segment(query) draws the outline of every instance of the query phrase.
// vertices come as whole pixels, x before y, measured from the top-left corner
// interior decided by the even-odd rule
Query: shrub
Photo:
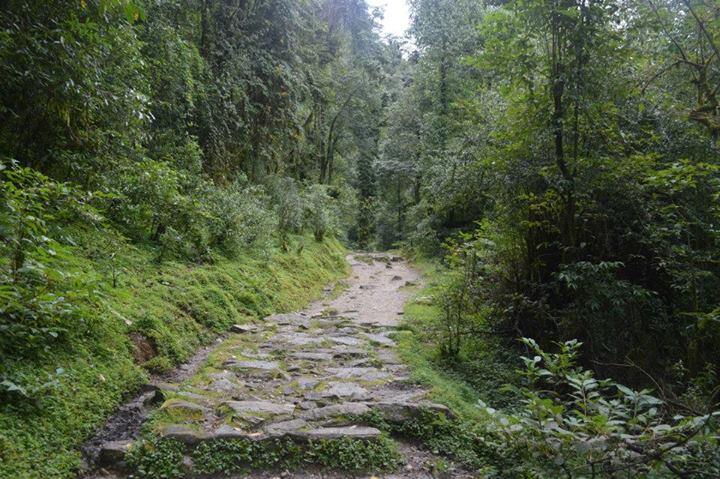
[[[668,406],[648,390],[636,391],[611,380],[597,380],[590,371],[579,368],[576,364],[581,343],[574,341],[562,342],[559,353],[545,353],[533,340],[523,339],[526,346],[536,355],[525,359],[525,384],[520,390],[525,399],[523,409],[515,415],[502,414],[481,404],[484,409],[494,417],[497,430],[503,435],[507,444],[524,447],[542,475],[553,477],[636,477],[648,475],[655,477],[717,477],[720,472],[720,464],[718,424],[720,412],[711,412],[698,416],[671,415]]]

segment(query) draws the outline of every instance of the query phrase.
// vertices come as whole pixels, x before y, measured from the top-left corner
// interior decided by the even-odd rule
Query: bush
[[[91,222],[98,222],[102,219],[87,202],[89,198],[68,185],[54,182],[32,169],[0,163],[0,261],[0,352],[11,357],[49,349],[52,344],[62,339],[70,329],[75,329],[82,316],[81,303],[92,294],[81,282],[67,281],[70,279],[58,265],[57,250],[60,244],[52,237],[53,222],[62,217],[83,218]]]
[[[509,447],[525,447],[541,475],[551,477],[670,477],[689,477],[704,478],[717,477],[720,472],[719,425],[720,411],[694,416],[671,415],[667,405],[648,390],[636,391],[611,380],[597,380],[590,371],[581,369],[576,365],[581,344],[575,340],[561,343],[559,353],[545,353],[533,340],[523,339],[524,343],[536,356],[525,359],[525,384],[520,390],[524,398],[524,407],[518,414],[506,415],[480,404],[495,420],[496,428],[504,437]]]

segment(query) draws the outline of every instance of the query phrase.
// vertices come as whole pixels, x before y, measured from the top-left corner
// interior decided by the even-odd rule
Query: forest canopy
[[[115,349],[129,348],[129,333],[155,334],[167,348],[166,368],[188,357],[175,335],[202,335],[190,327],[169,333],[153,322],[95,318],[98,306],[132,275],[143,285],[145,269],[182,266],[192,269],[254,258],[266,261],[336,237],[356,250],[401,250],[418,259],[442,263],[444,274],[434,299],[441,310],[422,333],[433,348],[433,363],[472,385],[483,383],[476,367],[488,348],[533,356],[524,363],[524,412],[507,420],[527,426],[525,438],[542,445],[550,433],[538,430],[529,409],[545,407],[542,387],[554,390],[553,400],[575,411],[581,406],[568,391],[587,380],[602,394],[593,412],[611,422],[605,395],[621,393],[622,426],[606,435],[631,436],[639,443],[630,460],[612,449],[596,463],[584,456],[556,464],[555,450],[527,448],[546,460],[516,474],[574,472],[567,477],[628,477],[660,471],[656,477],[716,477],[720,470],[715,411],[720,392],[720,4],[715,0],[408,0],[413,20],[406,39],[381,34],[382,11],[359,0],[5,0],[0,10],[0,414],[0,448],[11,441],[2,434],[43,410],[44,395],[63,390],[64,368],[56,358],[104,335],[118,335],[122,346],[89,348],[89,363]],[[644,421],[660,438],[654,443],[629,426]],[[583,424],[582,435],[605,434],[600,426]],[[33,448],[54,443],[29,435]],[[230,325],[220,321],[208,326],[218,334]],[[640,414],[632,403],[650,405]]]

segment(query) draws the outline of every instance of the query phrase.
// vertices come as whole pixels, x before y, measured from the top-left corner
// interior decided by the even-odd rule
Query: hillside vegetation
[[[388,433],[411,436],[488,477],[720,477],[718,414],[720,381],[720,7],[716,0],[408,0],[412,23],[406,39],[381,34],[382,11],[360,0],[6,0],[0,10],[0,467],[0,477],[71,477],[79,464],[78,446],[150,373],[170,370],[232,325],[299,308],[346,272],[345,248],[405,251],[426,274],[426,288],[407,306],[405,326],[396,336],[404,359],[437,398],[457,411],[456,422],[426,416],[405,426],[378,424]]]

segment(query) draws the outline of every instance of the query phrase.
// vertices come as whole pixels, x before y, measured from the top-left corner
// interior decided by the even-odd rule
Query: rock
[[[315,388],[320,382],[320,380],[316,378],[308,377],[301,377],[297,379],[297,383],[300,388],[306,390]]]
[[[308,329],[310,325],[310,321],[307,317],[300,314],[294,313],[287,314],[279,314],[268,317],[266,320],[267,321],[273,322],[279,325],[290,325],[300,327],[304,329]]]
[[[352,346],[358,346],[364,343],[360,340],[354,337],[348,336],[339,336],[337,337],[333,337],[329,338],[331,341],[341,345]]]
[[[280,437],[292,432],[298,431],[306,427],[307,427],[307,422],[302,419],[296,419],[294,420],[281,422],[268,425],[264,428],[266,433],[273,437]]]
[[[372,342],[388,347],[395,347],[396,343],[393,340],[382,334],[378,334],[364,333],[363,335],[367,338]]]
[[[231,392],[236,391],[239,387],[238,385],[224,378],[218,379],[214,381],[208,386],[208,390],[216,392]]]
[[[392,277],[391,281],[400,281],[404,278],[400,277],[402,276],[396,275]]]
[[[305,333],[289,333],[282,335],[278,335],[273,339],[278,339],[283,342],[293,345],[298,346],[304,346],[318,344],[322,343],[324,340],[323,338],[309,335]]]
[[[278,403],[267,401],[227,401],[222,403],[222,405],[227,406],[237,413],[262,414],[274,414],[278,415],[285,414],[292,414],[295,409],[295,405],[288,403]]]
[[[164,438],[176,440],[185,444],[192,445],[198,444],[200,442],[209,438],[208,434],[204,432],[192,429],[186,426],[178,425],[168,425],[160,428],[158,432],[160,436]]]
[[[305,352],[297,352],[289,355],[294,359],[304,360],[319,361],[328,361],[333,359],[333,355],[329,353]]]
[[[284,375],[285,373],[279,369],[279,364],[277,361],[259,360],[245,360],[241,361],[231,360],[224,363],[224,366],[239,371],[246,375],[266,377],[269,376]]]
[[[250,333],[258,331],[259,328],[256,326],[251,324],[239,325],[241,324],[237,324],[235,325],[234,325],[230,328],[230,332],[234,333],[243,334]]]
[[[323,398],[334,398],[345,399],[347,398],[357,400],[364,400],[369,399],[369,394],[367,390],[356,383],[338,382],[328,383],[328,388],[320,392],[320,396]]]
[[[275,361],[253,360],[241,361],[233,360],[228,361],[224,364],[235,369],[247,369],[270,370],[274,370],[279,368],[279,363]]]
[[[339,439],[345,438],[362,439],[371,439],[379,437],[381,433],[378,429],[369,427],[350,426],[346,427],[337,427],[319,428],[306,431],[293,433],[294,436],[305,439],[316,440]]]
[[[359,402],[348,402],[324,407],[315,409],[311,409],[302,413],[302,417],[309,420],[316,420],[341,416],[358,416],[370,412],[370,409],[367,404]]]
[[[104,443],[100,449],[98,459],[98,465],[101,467],[112,467],[117,466],[125,460],[125,456],[130,448],[133,442],[132,440],[126,440],[122,441],[113,441]]]
[[[309,401],[303,401],[298,404],[299,408],[303,410],[309,410],[317,408],[317,404],[315,402]]]
[[[350,348],[339,346],[334,348],[334,352],[333,354],[334,358],[342,359],[347,358],[355,358],[366,357],[368,353],[366,350],[357,348]]]
[[[344,379],[357,378],[366,381],[376,381],[390,377],[389,373],[381,371],[376,368],[350,367],[344,368],[328,368],[327,372],[333,375],[337,378]]]

